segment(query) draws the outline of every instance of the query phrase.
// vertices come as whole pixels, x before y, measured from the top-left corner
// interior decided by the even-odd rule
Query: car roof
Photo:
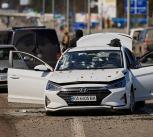
[[[0,48],[13,48],[11,47],[15,48],[14,45],[0,45]]]
[[[130,50],[132,51],[132,39],[129,35],[122,33],[96,33],[94,34],[87,35],[81,38],[77,41],[77,47],[87,47],[87,46],[89,47],[98,46],[96,47],[100,46],[100,47],[104,46],[106,49],[106,46],[109,47],[110,50],[110,46],[107,44],[110,44],[111,41],[115,39],[119,39],[121,43],[122,46],[126,47]]]
[[[56,30],[51,28],[47,28],[44,26],[30,26],[28,27],[13,27],[12,29],[13,31],[26,30],[50,30],[54,31]]]
[[[93,50],[121,50],[121,48],[119,47],[113,47],[105,45],[101,46],[94,46],[94,44],[91,48],[91,46],[81,47],[75,47],[71,49],[70,48],[68,52],[80,51]]]
[[[44,26],[28,26],[26,27],[12,27],[12,30],[23,29],[46,29],[46,27]]]
[[[3,30],[0,30],[0,32],[11,32],[21,30],[51,30],[55,31],[55,29],[53,28],[47,28],[44,26],[30,26],[28,27],[14,27]]]

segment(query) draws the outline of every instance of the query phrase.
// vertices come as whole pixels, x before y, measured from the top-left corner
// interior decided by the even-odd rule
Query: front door
[[[133,69],[132,71],[134,76],[135,76],[135,81],[134,79],[135,84],[136,88],[135,86],[136,90],[135,93],[138,100],[152,99],[153,97],[153,52],[150,52],[145,55],[140,59],[141,67],[137,69]]]
[[[17,51],[14,51],[10,52],[10,57],[9,61],[11,66],[12,67],[8,69],[8,102],[13,102],[28,103],[43,104],[44,98],[44,92],[45,84],[47,83],[47,79],[46,77],[51,74],[51,72],[52,68],[47,65],[46,63],[34,56],[30,54],[22,52]],[[38,65],[43,65],[48,67],[45,67],[51,70],[49,71],[44,71],[36,69]]]
[[[132,72],[134,76],[133,85],[134,83],[135,95],[136,101],[140,101],[148,99],[152,99],[153,97],[153,66],[148,66],[150,67],[142,67],[138,69],[133,69]]]

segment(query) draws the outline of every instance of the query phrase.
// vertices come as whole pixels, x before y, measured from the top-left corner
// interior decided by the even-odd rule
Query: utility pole
[[[45,4],[46,0],[43,0],[42,3],[42,10],[43,20],[44,22],[45,16]]]
[[[131,33],[130,32],[130,24],[131,20],[130,15],[130,8],[131,10],[130,3],[131,3],[130,0],[127,0],[127,34]]]
[[[100,8],[101,8],[100,15],[100,29],[102,32],[103,28],[103,3],[102,1]]]
[[[91,32],[91,26],[90,28],[91,22],[91,18],[90,20],[91,16],[91,8],[90,10],[91,6],[90,8],[91,2],[91,0],[88,0],[88,21],[87,26],[88,34],[92,33]]]
[[[54,21],[55,17],[55,0],[52,0],[52,8],[53,20],[53,29],[55,26],[55,22],[54,24],[55,19]]]
[[[69,0],[67,0],[67,4],[66,8],[67,8],[66,12],[66,16],[67,20],[66,18],[67,22],[66,25],[67,23],[67,29],[69,33]]]
[[[147,27],[149,27],[149,0],[147,0]]]

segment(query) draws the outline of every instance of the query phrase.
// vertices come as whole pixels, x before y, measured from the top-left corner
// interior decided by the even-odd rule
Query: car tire
[[[133,114],[135,111],[135,107],[136,103],[135,102],[135,98],[133,90],[131,90],[130,95],[130,103],[129,110],[130,114]]]
[[[51,114],[51,112],[49,111],[47,111],[45,112],[47,116],[50,116]]]
[[[46,116],[53,116],[57,115],[57,112],[51,111],[46,111],[45,114],[46,112]]]

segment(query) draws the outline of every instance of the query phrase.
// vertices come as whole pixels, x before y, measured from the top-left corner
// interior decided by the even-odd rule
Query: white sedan
[[[129,109],[132,113],[134,110],[136,102],[142,101],[153,98],[153,87],[152,83],[153,75],[153,66],[149,65],[149,66],[142,67],[138,62],[130,50],[132,49],[132,40],[129,36],[124,34],[106,33],[101,33],[99,34],[94,34],[86,36],[80,39],[77,43],[77,47],[68,50],[62,55],[53,71],[51,67],[44,62],[30,54],[17,51],[12,51],[10,54],[10,62],[13,67],[8,69],[8,101],[11,102],[34,103],[41,104],[45,104],[46,112],[61,110],[100,109],[106,108],[113,109]],[[23,62],[23,67],[18,67],[18,62]]]

